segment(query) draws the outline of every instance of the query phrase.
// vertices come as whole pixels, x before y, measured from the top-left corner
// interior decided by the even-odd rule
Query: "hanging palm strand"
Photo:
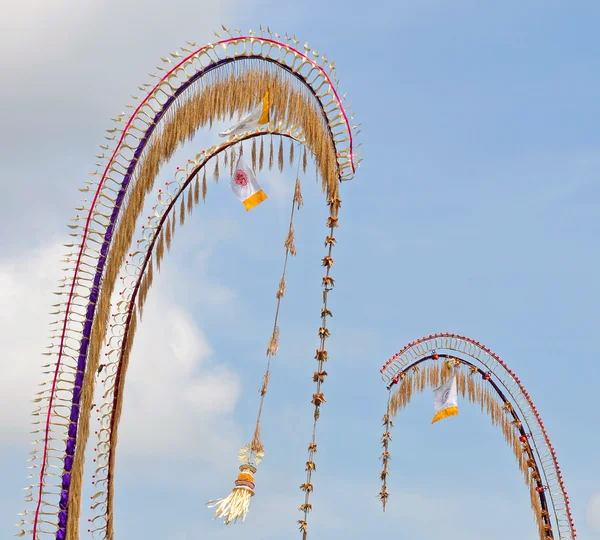
[[[278,167],[280,172],[283,172],[284,162],[284,154],[283,141],[283,137],[280,137],[280,141],[278,153]]]
[[[292,165],[294,161],[294,149],[295,151],[294,144],[292,143],[290,144],[289,155],[289,159],[290,165]]]
[[[388,400],[385,414],[382,421],[385,429],[381,442],[382,442],[383,450],[380,457],[383,469],[382,470],[380,476],[382,483],[382,487],[378,497],[382,503],[383,511],[385,511],[386,506],[389,495],[387,491],[387,481],[389,461],[390,460],[389,445],[391,441],[391,429],[393,426],[390,413],[390,405],[392,393],[391,394],[391,388],[388,395]]]
[[[263,169],[264,161],[264,140],[261,136],[260,148],[259,159],[259,170],[261,170]]]
[[[184,197],[181,198],[180,209],[180,224],[184,226],[185,221],[186,211],[186,206]]]
[[[307,156],[307,151],[305,147],[303,150],[303,170],[304,174],[306,174],[307,166],[307,161],[308,163]]]
[[[323,292],[323,302],[321,312],[321,325],[318,331],[318,335],[320,343],[316,352],[317,368],[313,375],[313,382],[317,385],[311,401],[314,406],[312,438],[308,446],[308,460],[305,465],[306,475],[306,481],[299,487],[305,494],[303,504],[298,508],[304,514],[303,519],[298,521],[303,540],[307,540],[308,530],[308,513],[313,509],[310,500],[310,495],[313,490],[312,475],[316,468],[314,457],[317,451],[316,434],[317,423],[320,416],[321,405],[327,401],[321,388],[327,375],[324,365],[328,358],[328,353],[326,349],[326,340],[331,335],[327,327],[327,318],[333,316],[328,307],[328,293],[334,288],[334,279],[329,275],[333,264],[332,251],[335,244],[334,230],[338,225],[338,215],[341,201],[336,195],[328,199],[328,205],[330,209],[330,214],[326,224],[329,230],[328,234],[325,239],[325,245],[327,249],[327,254],[322,260],[322,264],[325,269],[325,275],[322,280]]]
[[[195,180],[194,187],[194,204],[198,204],[200,200],[200,183],[199,178],[197,175]]]
[[[213,175],[214,181],[218,183],[220,173],[219,168],[219,156],[215,156],[215,166]],[[227,164],[226,153],[224,153],[224,160],[226,166]]]

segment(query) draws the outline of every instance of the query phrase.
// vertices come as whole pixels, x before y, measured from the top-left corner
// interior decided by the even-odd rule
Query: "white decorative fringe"
[[[256,471],[256,467],[247,461],[239,467],[240,472],[235,482],[235,486],[231,494],[227,497],[207,502],[206,505],[210,508],[217,507],[214,518],[224,518],[225,525],[238,520],[244,521],[249,509],[250,500],[254,493],[255,484],[253,475]],[[247,457],[245,446],[240,452],[240,460]],[[260,461],[260,458],[254,462]]]
[[[236,522],[239,518],[243,523],[249,510],[249,506],[251,498],[254,494],[250,489],[243,487],[236,487],[228,497],[207,502],[207,506],[210,508],[217,506],[215,513],[214,519],[220,518],[224,518],[225,526],[231,522]]]

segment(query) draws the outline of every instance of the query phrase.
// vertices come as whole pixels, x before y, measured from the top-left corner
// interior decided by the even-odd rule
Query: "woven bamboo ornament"
[[[226,525],[232,522],[240,521],[244,522],[248,512],[251,498],[254,494],[255,485],[254,480],[254,475],[257,471],[256,467],[262,460],[264,456],[264,450],[254,450],[251,443],[241,449],[239,453],[239,457],[241,464],[239,468],[240,472],[235,482],[235,487],[229,496],[215,500],[206,503],[209,508],[216,507],[215,515],[214,519],[223,518]]]

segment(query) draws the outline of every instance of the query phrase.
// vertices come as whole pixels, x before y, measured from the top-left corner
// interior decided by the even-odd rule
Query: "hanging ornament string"
[[[390,409],[391,398],[392,392],[390,387],[387,401],[386,412],[383,418],[383,426],[386,428],[381,440],[383,448],[383,450],[380,457],[383,468],[380,476],[382,483],[382,487],[378,497],[382,503],[383,511],[385,512],[386,505],[390,494],[387,491],[387,477],[389,473],[389,459],[390,461],[389,445],[391,441],[391,428],[393,428],[393,424],[391,420]]]
[[[295,210],[301,208],[303,204],[299,174],[300,162],[298,161],[296,180],[291,208],[288,232],[284,243],[285,253],[282,275],[279,284],[276,295],[277,300],[272,335],[266,352],[267,358],[267,364],[260,391],[261,395],[253,439],[251,445],[253,451],[264,451],[263,445],[260,441],[260,423],[265,397],[267,391],[270,373],[271,358],[276,355],[279,344],[279,334],[278,319],[280,311],[281,301],[285,293],[286,287],[285,278],[289,256],[296,256],[294,229],[294,218]]]
[[[258,464],[262,461],[265,452],[260,437],[260,427],[264,401],[267,392],[270,373],[271,359],[276,355],[279,344],[279,334],[278,319],[280,311],[281,301],[285,293],[285,278],[289,256],[295,256],[294,227],[293,223],[295,210],[300,209],[303,204],[299,174],[300,162],[299,162],[291,209],[289,226],[285,241],[285,254],[282,275],[276,294],[277,301],[272,334],[266,351],[267,363],[260,390],[260,399],[257,417],[252,441],[240,449],[238,456],[241,463],[239,468],[240,472],[232,492],[228,497],[207,502],[209,508],[216,507],[215,518],[223,518],[226,525],[239,519],[243,522],[248,512],[250,500],[254,493],[255,484],[254,479]],[[244,152],[241,147],[240,152]]]
[[[313,380],[316,384],[316,388],[312,398],[312,403],[314,407],[314,418],[311,442],[308,447],[308,460],[305,465],[306,475],[306,482],[300,485],[300,489],[305,493],[304,503],[298,509],[304,513],[304,518],[298,521],[303,540],[307,540],[308,528],[307,524],[308,514],[312,509],[310,501],[310,495],[313,490],[312,473],[317,469],[314,460],[314,456],[317,451],[316,436],[316,428],[320,413],[320,406],[327,401],[321,389],[327,374],[323,367],[328,358],[326,347],[326,341],[330,334],[327,328],[327,318],[333,316],[328,307],[328,293],[334,288],[334,279],[329,275],[333,264],[332,251],[335,244],[334,229],[338,227],[338,215],[341,204],[341,200],[335,195],[327,201],[330,210],[330,214],[326,224],[329,230],[328,234],[325,239],[325,245],[328,249],[327,254],[322,260],[322,264],[326,271],[322,280],[323,292],[323,302],[321,312],[321,325],[318,331],[318,335],[320,339],[320,345],[316,352],[317,368],[313,375]]]

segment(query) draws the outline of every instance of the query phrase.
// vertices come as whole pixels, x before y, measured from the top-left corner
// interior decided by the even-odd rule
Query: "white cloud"
[[[233,431],[232,413],[240,391],[240,380],[235,372],[222,364],[212,366],[208,360],[212,352],[207,339],[188,312],[177,304],[168,290],[168,281],[158,279],[158,284],[151,290],[133,350],[127,382],[122,426],[121,447],[125,453],[150,453],[164,451],[167,446],[174,444],[182,447],[201,437],[206,446],[216,450],[234,445],[229,436]],[[23,440],[31,429],[29,412],[33,409],[31,401],[40,383],[46,379],[41,366],[48,361],[41,353],[48,344],[48,323],[52,321],[50,305],[59,302],[61,297],[52,295],[61,274],[59,259],[64,248],[56,244],[46,248],[29,251],[0,262],[0,341],[3,345],[3,363],[6,367],[0,380],[0,409],[12,413],[0,415],[0,433],[4,440]],[[177,271],[167,267],[171,276]],[[215,430],[216,423],[224,427]]]
[[[240,379],[232,369],[222,364],[212,365],[208,362],[212,352],[204,333],[197,328],[189,313],[172,302],[163,290],[151,290],[133,349],[127,379],[123,418],[120,431],[120,448],[127,453],[157,454],[176,446],[184,452],[186,448],[198,453],[193,443],[200,440],[208,455],[220,455],[222,450],[235,446],[228,435],[232,430],[227,429],[227,424],[232,425],[232,413],[240,392]]]
[[[4,59],[10,63],[21,63],[23,59],[22,55],[28,53],[35,57],[41,47],[51,47],[57,54],[72,42],[74,33],[92,18],[97,9],[93,3],[83,3],[76,0],[58,0],[51,2],[43,0],[24,0],[19,2],[14,2],[9,9],[3,10],[3,15],[0,21],[0,32],[1,40],[9,51],[13,51],[15,55],[7,55]]]
[[[591,498],[589,502],[587,512],[587,516],[590,527],[594,530],[600,531],[600,493],[595,493]]]
[[[2,364],[4,368],[0,382],[0,410],[11,412],[0,416],[0,437],[5,440],[21,439],[32,429],[30,412],[34,409],[31,401],[35,392],[41,390],[37,386],[42,380],[42,366],[48,359],[40,354],[48,344],[47,337],[50,333],[48,325],[53,319],[49,314],[51,304],[59,302],[61,298],[52,294],[56,289],[57,281],[61,274],[59,260],[63,250],[58,244],[41,249],[37,249],[23,253],[16,257],[0,261],[0,343],[2,343]]]
[[[103,144],[103,130],[111,125],[109,118],[126,109],[124,105],[136,101],[131,95],[140,96],[139,85],[153,81],[148,73],[155,72],[161,57],[167,57],[189,41],[197,41],[199,45],[215,39],[214,33],[237,7],[237,0],[230,0],[226,3],[211,3],[182,0],[175,9],[169,9],[155,0],[122,2],[118,0],[95,2],[25,0],[11,3],[0,18],[0,46],[4,52],[3,71],[7,80],[18,81],[18,92],[15,85],[1,85],[0,98],[13,104],[3,117],[4,130],[0,134],[0,155],[4,155],[8,164],[26,156],[25,147],[38,147],[40,152],[52,155],[52,161],[71,154],[71,164],[79,161],[79,156],[92,158],[95,144]],[[63,182],[70,175],[63,172],[60,176]],[[48,176],[47,163],[43,175]]]
[[[276,166],[271,170],[264,170],[257,173],[257,179],[267,194],[270,199],[275,201],[280,206],[287,206],[291,205],[292,196],[294,192],[295,179],[290,172],[289,164],[286,161],[284,173],[280,173]]]
[[[146,76],[160,61],[158,56],[167,56],[187,40],[202,43],[216,39],[212,30],[218,30],[224,14],[236,8],[237,0],[229,0],[226,5],[215,3],[208,4],[182,0],[176,9],[164,9],[163,5],[155,0],[121,2],[117,0],[106,0],[102,2],[79,2],[75,0],[58,0],[50,3],[39,0],[23,0],[4,10],[0,25],[0,45],[12,54],[5,55],[5,70],[21,76],[21,84],[18,94],[11,88],[2,88],[16,99],[28,101],[29,96],[39,96],[38,82],[44,86],[44,101],[57,98],[56,106],[62,111],[73,107],[74,102],[80,105],[96,101],[106,103],[114,97],[110,90],[115,89],[125,100],[144,81],[137,78]],[[117,102],[112,105],[115,114],[124,104]],[[145,59],[142,66],[135,60],[139,54]]]

